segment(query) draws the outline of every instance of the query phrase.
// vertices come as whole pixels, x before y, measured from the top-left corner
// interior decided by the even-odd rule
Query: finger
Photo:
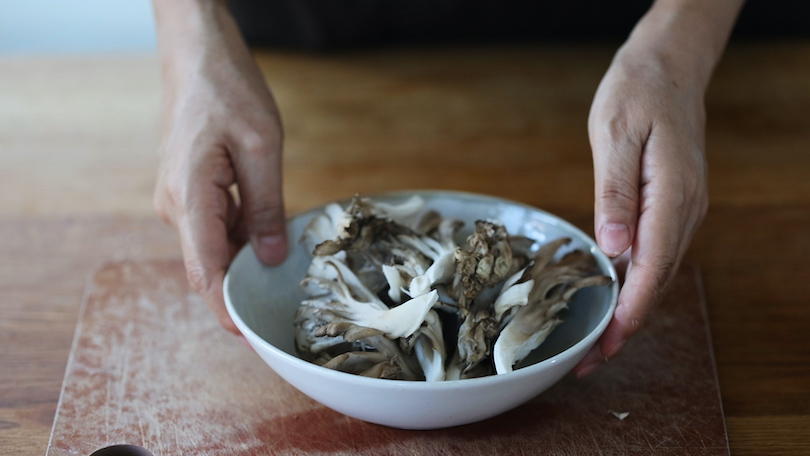
[[[637,255],[634,263],[632,259],[638,247],[634,246],[617,258],[617,262],[626,269],[627,273],[620,273],[620,280],[624,279],[614,316],[600,339],[574,368],[573,371],[577,378],[582,378],[594,372],[601,364],[617,355],[624,347],[628,339],[638,331],[650,310],[659,300],[678,260],[670,264],[666,260],[659,262],[638,259],[642,255]],[[639,234],[636,243],[643,243],[647,237],[644,230],[647,226],[639,226]],[[679,260],[683,255],[687,242],[678,246],[675,255]],[[656,254],[648,249],[644,253],[652,258],[656,258]],[[666,254],[658,258],[667,258]],[[670,238],[679,238],[674,235]]]
[[[618,256],[633,244],[638,214],[641,153],[644,145],[640,138],[644,136],[635,131],[636,127],[617,117],[602,121],[596,120],[590,134],[594,165],[595,187],[595,231],[598,245],[605,254],[611,257]]]
[[[613,258],[612,262],[617,272],[617,277],[619,281],[619,285],[622,286],[625,280],[626,274],[630,261],[632,250],[632,246],[630,249],[626,250],[620,255],[614,258]]]
[[[273,265],[281,263],[286,257],[288,251],[285,212],[283,203],[281,171],[281,142],[255,140],[238,149],[235,164],[236,171],[242,205],[242,214],[245,220],[248,236],[258,257],[263,263]]]
[[[247,229],[242,216],[241,208],[236,202],[233,194],[229,191],[227,194],[227,206],[226,227],[228,235],[230,261],[238,254],[241,249],[248,241]]]
[[[600,336],[600,340],[590,349],[579,363],[574,367],[573,372],[577,378],[582,378],[590,374],[597,369],[598,366],[607,360],[602,348],[602,339]],[[617,272],[617,277],[621,287],[624,283],[627,269],[629,265],[632,251],[632,247],[619,256],[614,258],[612,261]]]
[[[188,280],[193,289],[199,293],[224,328],[229,331],[239,335],[238,330],[228,315],[224,301],[222,285],[226,271],[231,259],[231,249],[227,234],[226,220],[228,208],[227,194],[221,187],[201,181],[191,185],[185,209],[176,221]]]
[[[658,182],[659,188],[653,190],[660,193],[645,200],[645,206],[639,219],[638,230],[633,247],[624,285],[621,289],[613,319],[600,340],[602,354],[608,358],[615,356],[622,348],[627,340],[638,331],[652,308],[662,297],[688,242],[685,224],[686,217],[679,199],[670,195],[678,195],[677,186],[664,182]]]

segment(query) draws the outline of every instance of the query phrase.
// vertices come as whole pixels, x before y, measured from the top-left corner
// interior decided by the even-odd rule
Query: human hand
[[[703,98],[713,69],[722,54],[743,0],[656,0],[614,59],[595,95],[588,122],[595,171],[595,233],[600,249],[615,260],[623,280],[614,316],[598,342],[573,369],[578,378],[588,375],[604,361],[615,356],[638,330],[651,309],[662,297],[707,210],[707,167],[704,151],[705,112]]]
[[[619,51],[596,92],[589,118],[589,135],[593,152],[595,180],[595,232],[599,248],[610,257],[624,256],[627,268],[614,316],[600,340],[573,370],[578,377],[588,375],[602,362],[616,355],[628,339],[636,333],[651,309],[662,297],[707,210],[707,166],[704,151],[705,116],[703,98],[705,85],[674,66],[668,55],[657,53],[631,42]]]
[[[287,240],[281,181],[282,125],[273,97],[242,39],[227,12],[215,7],[196,16],[198,28],[205,29],[204,38],[192,44],[182,43],[167,50],[162,46],[176,43],[168,31],[161,39],[164,89],[162,109],[163,120],[159,172],[153,201],[157,212],[178,231],[189,283],[203,298],[225,329],[238,334],[238,330],[227,314],[223,298],[222,281],[231,260],[245,242],[250,241],[259,259],[268,265],[282,262],[287,253]],[[238,199],[231,193],[234,183],[238,191]]]

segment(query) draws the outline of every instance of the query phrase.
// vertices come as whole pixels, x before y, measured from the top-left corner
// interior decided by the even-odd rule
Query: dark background
[[[257,0],[231,0],[231,9],[250,45],[311,50],[320,50],[400,44],[417,44],[485,42],[579,41],[623,41],[634,25],[652,4],[651,0],[579,0],[573,1],[523,0]],[[732,39],[762,39],[810,36],[810,0],[751,0],[746,3],[736,25]]]

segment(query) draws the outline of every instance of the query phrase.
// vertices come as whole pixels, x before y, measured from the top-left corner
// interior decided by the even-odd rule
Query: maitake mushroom
[[[455,239],[464,222],[444,218],[433,210],[422,213],[423,200],[416,196],[397,206],[356,196],[345,210],[336,204],[328,205],[323,213],[314,217],[301,236],[315,255],[301,286],[309,298],[302,301],[296,315],[296,346],[304,357],[328,368],[370,377],[436,381],[451,380],[510,372],[525,356],[540,345],[561,320],[558,314],[580,288],[608,284],[612,279],[597,274],[595,259],[587,252],[574,250],[555,260],[559,249],[571,239],[554,240],[532,253],[534,241],[521,236],[510,236],[499,222],[480,220],[462,246]]]

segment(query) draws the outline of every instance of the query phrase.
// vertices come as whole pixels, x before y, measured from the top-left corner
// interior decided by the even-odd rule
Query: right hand
[[[177,58],[174,53],[168,60],[164,51],[164,90],[162,108],[163,118],[159,173],[153,201],[157,212],[178,231],[189,283],[203,298],[225,329],[238,334],[238,330],[227,314],[224,302],[222,284],[228,266],[240,247],[249,240],[259,259],[266,264],[279,264],[287,256],[287,239],[281,175],[283,132],[278,110],[261,73],[231,20],[228,16],[194,51]],[[230,192],[235,183],[238,189],[239,201]]]

